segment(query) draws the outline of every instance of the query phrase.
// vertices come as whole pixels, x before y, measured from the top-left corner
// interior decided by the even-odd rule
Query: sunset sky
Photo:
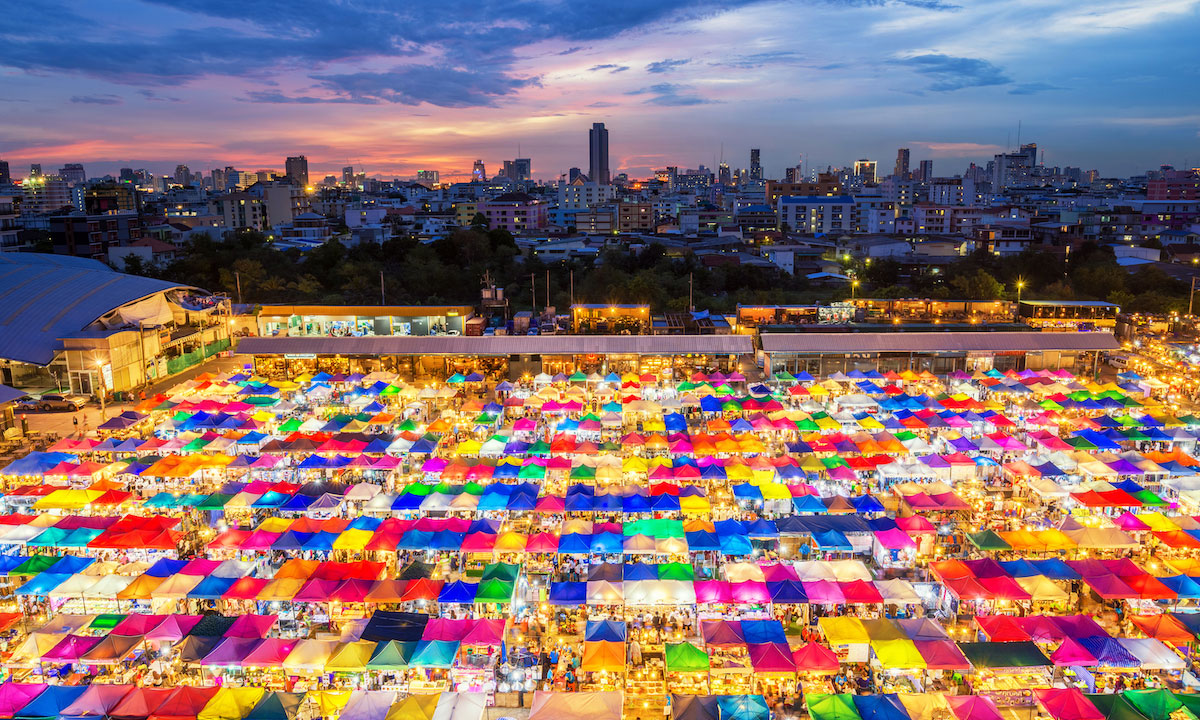
[[[552,0],[385,2],[282,0],[96,0],[88,3],[41,0],[7,5],[0,27],[0,156],[22,178],[33,161],[52,173],[64,162],[83,162],[91,177],[129,166],[169,174],[179,162],[196,171],[232,165],[244,170],[282,169],[285,155],[304,153],[316,179],[349,163],[375,177],[408,177],[422,169],[438,169],[445,178],[466,175],[477,157],[494,173],[504,158],[532,157],[535,178],[552,179],[573,166],[587,169],[587,128],[599,120],[609,126],[613,170],[640,177],[667,165],[715,167],[721,156],[734,168],[747,166],[750,147],[760,147],[769,178],[801,160],[813,168],[871,157],[888,173],[900,146],[912,148],[912,165],[932,157],[938,175],[953,174],[1016,143],[1019,121],[1022,140],[1044,147],[1046,164],[1095,168],[1107,176],[1138,173],[1161,164],[1200,166],[1200,0],[873,0],[813,2],[691,1],[581,3]]]

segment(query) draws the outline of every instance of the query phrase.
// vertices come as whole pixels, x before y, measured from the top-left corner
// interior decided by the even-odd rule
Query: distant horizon
[[[49,174],[68,161],[82,163],[90,176],[114,174],[123,166],[171,176],[177,163],[206,174],[215,168],[282,170],[286,155],[308,155],[311,176],[337,175],[348,164],[374,177],[411,178],[418,170],[438,170],[449,182],[469,176],[474,159],[483,159],[492,177],[503,159],[532,158],[535,178],[546,182],[588,163],[587,129],[604,121],[610,132],[612,172],[643,178],[668,165],[747,168],[750,148],[761,148],[766,177],[781,177],[786,166],[848,166],[861,157],[877,161],[881,177],[891,173],[897,148],[910,148],[912,168],[931,158],[938,176],[955,175],[1023,142],[1037,142],[1047,165],[1095,170],[1103,177],[1129,177],[1166,164],[1181,168],[1200,165],[1200,71],[1191,48],[1200,29],[1200,0],[1047,0],[1035,4],[989,0],[673,0],[565,6],[540,0],[482,8],[472,2],[438,6],[336,2],[105,0],[84,4],[49,1],[12,8],[0,33],[6,44],[0,100],[0,155],[20,177],[36,162]]]

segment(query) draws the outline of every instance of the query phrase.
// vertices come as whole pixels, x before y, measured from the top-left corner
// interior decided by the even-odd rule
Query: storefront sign
[[[1036,699],[1032,690],[1027,688],[1022,689],[978,691],[978,695],[990,696],[997,707],[1011,707],[1028,706],[1036,704]]]

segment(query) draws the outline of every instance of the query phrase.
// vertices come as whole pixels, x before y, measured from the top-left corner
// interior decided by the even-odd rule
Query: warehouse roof
[[[818,354],[871,353],[882,352],[909,352],[920,353],[943,352],[1069,351],[1112,350],[1119,349],[1120,344],[1112,334],[1101,332],[1071,333],[1065,332],[877,332],[873,333],[765,333],[760,336],[764,352]]]
[[[568,354],[635,354],[648,355],[705,354],[729,354],[748,355],[754,352],[752,337],[743,335],[540,335],[536,336],[382,336],[360,337],[269,337],[247,338],[238,343],[238,354],[451,355]]]
[[[61,345],[59,340],[82,330],[114,309],[167,290],[185,287],[174,283],[119,273],[99,261],[76,257],[30,253],[0,253],[0,358],[40,365],[50,364]]]

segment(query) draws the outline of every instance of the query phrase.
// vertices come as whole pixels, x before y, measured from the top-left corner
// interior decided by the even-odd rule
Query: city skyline
[[[80,161],[95,176],[129,165],[167,174],[179,163],[204,172],[215,167],[282,170],[284,157],[305,154],[314,179],[351,165],[375,177],[405,177],[436,168],[446,180],[467,179],[477,157],[497,168],[503,158],[531,157],[535,179],[552,179],[589,163],[584,130],[599,121],[615,132],[610,172],[643,177],[664,166],[746,166],[750,148],[761,148],[765,175],[778,178],[803,155],[806,167],[845,166],[867,157],[889,168],[899,146],[952,172],[1017,146],[1017,138],[1038,143],[1049,165],[1095,167],[1105,176],[1130,175],[1161,164],[1200,164],[1200,100],[1188,40],[1200,26],[1199,0],[1026,4],[913,0],[845,2],[739,2],[557,9],[534,2],[491,10],[489,21],[461,19],[481,15],[478,7],[366,9],[350,4],[181,4],[121,0],[83,7],[45,5],[18,7],[7,20],[4,92],[0,93],[0,154],[20,177],[32,162],[49,168]]]

